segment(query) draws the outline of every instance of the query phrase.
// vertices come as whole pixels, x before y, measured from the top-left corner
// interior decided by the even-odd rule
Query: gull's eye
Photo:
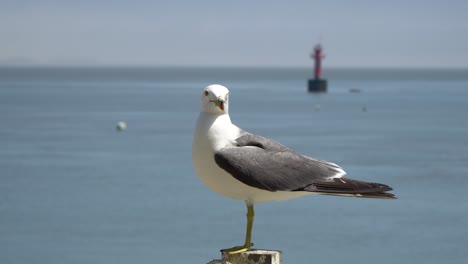
[[[207,96],[209,95],[209,92],[208,91],[204,91],[204,95]]]

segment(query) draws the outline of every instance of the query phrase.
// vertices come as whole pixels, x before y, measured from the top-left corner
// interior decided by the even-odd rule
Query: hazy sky
[[[301,1],[221,1],[167,1],[145,0],[109,1],[89,0],[0,0],[0,65],[156,65],[213,66],[217,65],[234,66],[304,66],[311,65],[309,54],[313,46],[321,39],[326,54],[325,65],[331,67],[435,67],[468,68],[468,1],[449,0],[443,1],[426,0],[358,1],[309,0]]]

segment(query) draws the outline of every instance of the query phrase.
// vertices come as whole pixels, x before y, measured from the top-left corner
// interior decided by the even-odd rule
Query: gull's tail
[[[360,181],[348,178],[335,178],[328,181],[317,182],[302,189],[301,191],[308,191],[326,195],[349,196],[364,198],[375,198],[392,199],[396,199],[395,195],[387,192],[393,190],[390,186],[383,184]]]

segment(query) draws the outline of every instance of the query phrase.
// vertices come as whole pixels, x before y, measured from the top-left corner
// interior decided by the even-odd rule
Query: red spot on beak
[[[221,110],[224,111],[224,102],[220,102],[220,106],[219,104]]]

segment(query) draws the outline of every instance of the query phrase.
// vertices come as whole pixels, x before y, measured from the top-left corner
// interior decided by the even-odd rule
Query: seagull
[[[247,207],[247,225],[244,245],[220,250],[229,254],[234,254],[247,251],[252,247],[251,237],[254,218],[254,205],[265,202],[286,200],[306,195],[315,194],[345,196],[369,198],[396,198],[393,194],[387,192],[393,189],[384,184],[360,181],[347,178],[344,170],[336,164],[302,155],[287,147],[273,140],[247,132],[232,123],[229,114],[229,90],[222,85],[212,84],[203,89],[201,95],[201,110],[196,125],[192,149],[192,159],[195,172],[204,184],[213,191],[223,196],[244,201]]]

